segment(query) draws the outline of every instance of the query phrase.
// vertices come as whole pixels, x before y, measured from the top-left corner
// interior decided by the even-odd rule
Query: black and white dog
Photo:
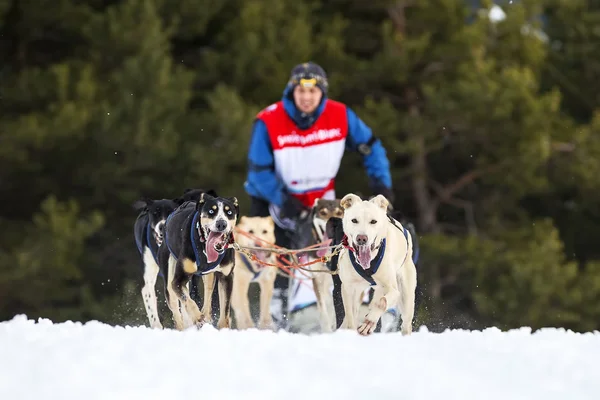
[[[136,244],[142,258],[143,266],[143,275],[144,283],[141,292],[148,319],[151,327],[163,329],[158,316],[157,303],[155,288],[157,276],[160,272],[158,264],[158,250],[164,239],[164,229],[167,218],[182,202],[181,198],[156,200],[144,198],[135,202],[133,206],[139,213],[134,225],[134,236]]]
[[[164,240],[164,229],[167,218],[174,210],[186,201],[197,201],[203,193],[216,194],[213,190],[193,189],[186,189],[182,197],[156,200],[147,198],[143,198],[135,202],[133,206],[139,213],[134,225],[134,238],[142,259],[144,284],[141,292],[149,323],[152,328],[163,328],[158,315],[156,292],[155,288],[157,275],[165,279],[158,266],[158,250]],[[192,286],[192,292],[196,294],[196,288]]]
[[[230,304],[233,282],[233,270],[235,262],[234,251],[230,246],[233,241],[233,230],[236,224],[239,211],[237,197],[216,197],[203,193],[198,201],[185,202],[170,215],[165,226],[165,244],[159,248],[159,266],[166,278],[166,293],[167,303],[172,313],[175,326],[179,331],[194,325],[199,326],[211,319],[211,296],[216,278],[219,293],[220,315],[217,328],[230,327]],[[204,299],[202,312],[190,296],[187,284],[193,275],[203,276],[204,285]]]

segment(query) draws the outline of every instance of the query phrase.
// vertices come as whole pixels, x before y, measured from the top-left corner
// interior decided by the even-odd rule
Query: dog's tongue
[[[266,261],[268,255],[268,251],[256,251],[255,254],[258,259],[263,262],[267,262]]]
[[[357,256],[359,263],[363,269],[367,269],[370,267],[371,257],[371,251],[370,246],[366,245],[362,246],[358,246],[357,251]]]
[[[321,244],[321,245],[323,248],[318,249],[316,252],[317,256],[320,257],[324,257],[327,253],[329,249],[326,247],[329,246],[332,240],[328,238],[326,231],[323,236],[323,240]]]
[[[215,245],[221,242],[223,234],[221,233],[210,231],[206,243],[206,251],[207,261],[210,263],[214,262],[218,259],[219,253],[215,250]]]

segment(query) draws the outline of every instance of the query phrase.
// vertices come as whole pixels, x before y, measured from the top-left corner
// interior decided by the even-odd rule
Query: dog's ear
[[[133,207],[138,211],[140,211],[147,208],[148,207],[153,204],[154,200],[150,198],[146,197],[141,197],[140,199],[134,202]]]
[[[237,197],[228,197],[227,199],[233,203],[236,209],[236,213],[239,214],[239,205]]]
[[[185,200],[183,198],[179,197],[175,198],[171,200],[178,205],[182,205]]]
[[[385,196],[384,198],[384,196],[380,194],[376,196],[369,200],[370,202],[375,204],[376,205],[380,208],[387,212],[389,204],[389,202]]]
[[[272,217],[270,216],[265,216],[267,217],[263,217],[268,221],[270,227],[274,228],[275,227],[275,223]]]
[[[185,189],[184,189],[183,193],[185,194],[195,189],[190,188],[187,188]]]
[[[247,219],[247,217],[245,216],[240,216],[239,221],[238,219],[238,224],[244,224],[244,223]]]
[[[346,209],[350,208],[353,205],[362,201],[362,199],[358,196],[354,194],[351,193],[346,195],[342,198],[340,203],[343,208]]]
[[[320,199],[318,198],[317,197],[313,203],[312,208],[318,207],[317,206],[319,203]]]
[[[196,209],[197,210],[199,211],[207,200],[212,199],[212,196],[209,195],[205,193],[201,193],[201,194],[197,202]]]
[[[205,192],[206,193],[212,196],[213,197],[218,197],[217,193],[212,189],[210,189]]]
[[[140,199],[138,200],[137,200],[132,204],[133,208],[137,211],[141,211],[147,207],[147,204],[145,200]]]

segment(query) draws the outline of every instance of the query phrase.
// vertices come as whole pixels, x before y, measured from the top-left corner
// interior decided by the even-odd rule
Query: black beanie
[[[288,83],[288,85],[292,88],[299,84],[303,84],[305,79],[307,84],[313,84],[320,88],[325,95],[327,93],[328,85],[327,75],[322,67],[315,63],[311,62],[306,62],[296,66],[292,69]]]

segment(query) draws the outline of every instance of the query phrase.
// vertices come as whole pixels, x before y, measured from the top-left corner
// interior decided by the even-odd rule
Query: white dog
[[[414,314],[417,273],[412,258],[412,239],[410,233],[396,220],[388,216],[386,212],[389,202],[384,196],[378,195],[367,202],[354,194],[348,194],[341,199],[341,205],[345,209],[342,223],[347,245],[340,253],[338,266],[340,278],[342,282],[342,296],[345,314],[341,329],[357,329],[360,334],[369,335],[373,332],[380,317],[390,306],[397,305],[402,317],[402,334],[407,335],[412,332],[412,322]],[[370,286],[374,287],[374,296],[369,306],[369,310],[362,324],[357,323],[359,304],[356,299]]]

